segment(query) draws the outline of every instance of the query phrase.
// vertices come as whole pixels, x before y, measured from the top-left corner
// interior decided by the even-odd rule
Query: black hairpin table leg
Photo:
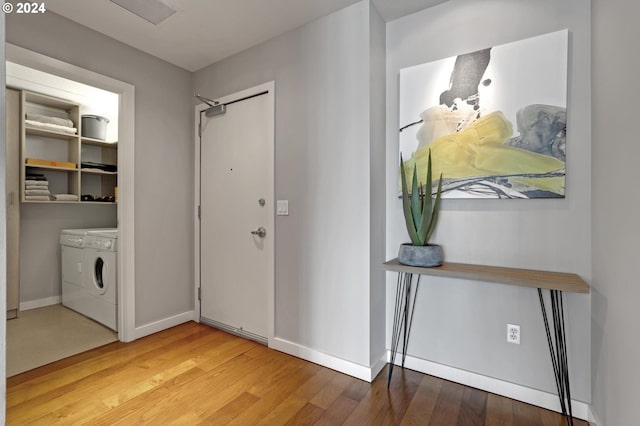
[[[408,342],[410,334],[418,288],[420,280],[420,275],[418,275],[415,284],[415,289],[412,293],[413,274],[409,273],[399,272],[396,290],[396,295],[394,311],[394,318],[392,335],[390,361],[387,385],[389,388],[401,335],[402,337],[402,367],[404,368],[407,350]]]
[[[553,322],[553,333],[551,332],[548,319],[545,305],[542,293],[542,289],[538,288],[538,292],[551,357],[562,414],[566,416],[568,425],[573,426],[573,420],[571,402],[567,350],[563,306],[562,291],[558,290],[550,290],[551,307]]]

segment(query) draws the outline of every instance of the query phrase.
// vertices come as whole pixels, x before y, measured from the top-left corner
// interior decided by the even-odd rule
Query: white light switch
[[[277,200],[277,215],[280,216],[286,216],[289,214],[288,209],[288,200]]]

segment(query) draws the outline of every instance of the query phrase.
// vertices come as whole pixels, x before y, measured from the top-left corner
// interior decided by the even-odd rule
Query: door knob
[[[260,238],[264,238],[266,235],[266,229],[263,227],[259,227],[257,230],[253,231],[251,231],[251,234],[259,236]]]

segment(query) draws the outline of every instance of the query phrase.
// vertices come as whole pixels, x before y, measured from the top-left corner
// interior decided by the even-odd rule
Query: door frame
[[[120,96],[118,136],[118,170],[119,200],[117,205],[118,241],[117,262],[118,286],[118,340],[125,342],[136,340],[135,319],[135,232],[134,195],[135,133],[134,128],[135,112],[135,87],[130,84],[44,55],[6,42],[5,60],[116,93]]]
[[[267,159],[268,171],[267,179],[270,183],[266,199],[272,200],[271,209],[266,226],[273,238],[267,239],[268,253],[267,281],[268,297],[267,303],[268,307],[268,331],[267,340],[270,347],[274,339],[275,327],[275,240],[276,236],[275,221],[275,210],[276,206],[275,193],[275,82],[271,81],[215,99],[214,101],[223,104],[254,95],[267,91],[263,96],[268,96],[270,100],[268,107],[271,118],[268,139],[270,155]],[[194,286],[195,321],[200,322],[201,315],[200,300],[199,294],[201,279],[200,261],[201,255],[200,217],[199,212],[201,201],[201,151],[200,122],[201,113],[210,107],[203,102],[195,106],[194,121],[195,148],[194,153],[194,274],[195,279]]]

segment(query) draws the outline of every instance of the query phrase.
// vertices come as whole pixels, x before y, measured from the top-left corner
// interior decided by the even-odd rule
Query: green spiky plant
[[[424,188],[418,185],[417,174],[417,167],[414,165],[411,193],[409,193],[403,160],[401,155],[400,164],[402,189],[403,209],[406,225],[412,244],[416,246],[423,246],[427,245],[437,223],[439,213],[442,187],[442,175],[441,173],[435,198],[432,195],[432,183],[431,150],[429,150],[427,173],[426,180]]]

